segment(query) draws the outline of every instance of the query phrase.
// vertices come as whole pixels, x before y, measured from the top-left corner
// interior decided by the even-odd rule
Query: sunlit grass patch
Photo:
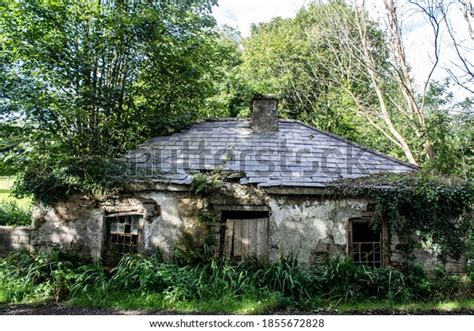
[[[14,179],[13,177],[1,176],[0,177],[0,190],[3,189],[10,189],[10,188],[12,184]]]
[[[402,304],[387,301],[383,302],[373,301],[366,301],[358,303],[354,302],[332,306],[331,308],[343,313],[348,312],[361,312],[361,313],[373,310],[383,310],[389,312],[402,312],[411,313],[436,311],[443,312],[453,312],[466,309],[470,310],[474,310],[474,297],[473,299],[444,301],[436,302],[414,302]]]
[[[9,193],[11,193],[10,188],[13,181],[11,177],[0,177],[0,225],[29,225],[31,221],[32,202],[31,198],[26,198],[18,199],[14,197]]]
[[[10,195],[11,191],[11,187],[14,180],[14,179],[15,178],[11,177],[0,176],[0,204],[5,202],[8,201],[15,201],[20,207],[25,208],[29,207],[31,205],[32,201],[30,198],[26,198],[18,199]]]
[[[74,297],[67,303],[74,306],[115,309],[118,310],[133,310],[142,309],[152,311],[170,311],[184,313],[217,313],[240,314],[262,314],[270,311],[278,306],[280,295],[274,292],[266,292],[259,295],[253,295],[238,297],[225,296],[220,298],[210,298],[199,300],[188,300],[184,299],[176,301],[168,299],[165,293],[143,292],[135,291],[127,293],[121,291],[105,293],[98,291],[94,293],[87,293]]]
[[[0,304],[8,303],[7,302],[7,300],[5,295],[4,290],[1,285],[0,283]]]
[[[10,190],[8,189],[0,189],[0,204],[11,201],[15,201],[18,205],[19,207],[23,208],[27,208],[32,204],[32,200],[30,198],[26,198],[18,199],[10,195]]]

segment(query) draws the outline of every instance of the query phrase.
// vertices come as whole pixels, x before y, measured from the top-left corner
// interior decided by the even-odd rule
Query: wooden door
[[[224,252],[225,256],[235,259],[240,259],[246,256],[256,256],[266,262],[268,254],[268,218],[257,218],[255,219],[227,219],[224,243]]]

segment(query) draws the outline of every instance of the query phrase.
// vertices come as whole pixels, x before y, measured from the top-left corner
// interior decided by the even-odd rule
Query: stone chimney
[[[278,131],[278,101],[275,97],[269,96],[257,96],[253,98],[252,106],[252,110],[251,127],[253,131],[258,132],[274,132]]]

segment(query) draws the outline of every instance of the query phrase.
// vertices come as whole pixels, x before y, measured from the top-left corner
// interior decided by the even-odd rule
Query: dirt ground
[[[22,304],[18,304],[6,305],[0,306],[0,315],[114,315],[122,314],[126,313],[109,309],[99,309],[91,308],[73,307],[58,303],[49,303],[45,304],[37,305]]]
[[[175,315],[180,313],[172,311],[129,310],[125,311],[121,310],[108,309],[88,308],[71,306],[61,303],[47,303],[39,305],[23,304],[0,305],[0,315]],[[410,314],[423,315],[474,315],[474,310],[470,309],[460,309],[462,310],[451,311],[427,310],[414,313],[414,312],[407,313],[406,311],[378,310],[370,310],[363,312],[344,312],[345,315],[406,315]],[[325,310],[309,312],[300,312],[276,310],[267,314],[284,315],[297,315],[301,314],[308,315],[328,315],[341,314],[336,311],[325,311]]]

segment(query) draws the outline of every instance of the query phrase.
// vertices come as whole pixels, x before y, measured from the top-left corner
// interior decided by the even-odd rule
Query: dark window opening
[[[138,243],[140,239],[140,230],[143,225],[143,217],[140,215],[122,215],[120,216],[111,216],[107,217],[107,224],[108,228],[107,237],[107,249],[110,254],[115,254],[122,255],[130,253],[138,253]]]
[[[254,256],[263,261],[267,261],[268,256],[269,236],[269,224],[268,211],[251,211],[236,210],[232,211],[222,211],[222,217],[223,225],[221,235],[221,251],[222,255],[236,261],[240,261],[247,256]]]
[[[352,221],[352,233],[351,252],[354,263],[362,264],[374,267],[381,267],[382,263],[382,236],[380,231],[374,229],[369,222]]]

